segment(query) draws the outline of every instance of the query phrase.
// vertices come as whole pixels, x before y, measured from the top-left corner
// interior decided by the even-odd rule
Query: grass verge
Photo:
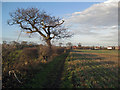
[[[62,71],[64,64],[64,62],[68,54],[69,53],[65,53],[61,55],[56,57],[57,58],[52,59],[54,60],[50,62],[42,65],[43,69],[42,67],[42,70],[41,70],[34,75],[34,77],[29,80],[28,83],[25,84],[23,88],[58,88],[61,82],[60,83],[61,78],[60,80]]]

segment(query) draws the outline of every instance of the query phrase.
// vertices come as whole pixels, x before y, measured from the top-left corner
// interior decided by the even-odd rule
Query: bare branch
[[[71,36],[67,29],[63,26],[64,21],[63,19],[61,23],[61,19],[59,18],[54,17],[56,16],[52,16],[48,14],[44,11],[41,11],[36,8],[29,8],[25,9],[21,8],[18,8],[15,12],[11,12],[10,15],[11,19],[9,21],[8,19],[8,24],[11,25],[19,25],[20,27],[21,28],[25,30],[26,30],[27,33],[32,33],[36,32],[40,34],[40,36],[42,36],[45,40],[47,43],[48,45],[48,41],[50,44],[50,40],[56,38],[54,39],[66,38],[64,37],[69,37]],[[53,34],[53,36],[50,35]]]
[[[58,26],[64,23],[64,20],[62,20],[62,23],[59,23],[53,26],[49,26],[47,27],[52,27],[53,28]]]
[[[31,33],[36,32],[38,31],[31,31],[29,32],[25,32],[27,33]]]

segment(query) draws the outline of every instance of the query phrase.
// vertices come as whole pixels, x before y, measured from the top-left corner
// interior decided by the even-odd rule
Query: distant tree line
[[[37,43],[24,41],[20,42],[13,41],[7,42],[8,41],[3,41],[2,46],[4,48],[9,48],[10,49],[11,48],[22,49],[26,47],[38,47],[39,45]]]

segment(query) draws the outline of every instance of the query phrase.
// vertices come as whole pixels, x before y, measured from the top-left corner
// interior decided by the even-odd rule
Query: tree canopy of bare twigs
[[[29,8],[25,9],[21,8],[17,8],[19,9],[15,9],[17,10],[13,12],[10,12],[10,17],[12,17],[8,20],[8,24],[11,25],[19,25],[19,27],[25,31],[27,32],[25,33],[35,33],[35,32],[39,33],[40,37],[41,35],[45,41],[50,48],[51,48],[51,40],[54,39],[59,39],[63,38],[70,37],[72,36],[68,30],[67,27],[66,29],[64,25],[63,27],[63,23],[66,22],[58,17],[52,16],[48,14],[44,11],[40,10],[36,8]]]
[[[71,44],[73,43],[70,42],[66,43],[66,46],[70,46],[69,47],[73,45]]]

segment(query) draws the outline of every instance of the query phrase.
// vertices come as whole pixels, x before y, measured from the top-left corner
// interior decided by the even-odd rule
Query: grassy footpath
[[[58,87],[59,89],[59,86],[61,82],[60,83],[61,78],[62,70],[63,72],[64,62],[65,60],[68,54],[69,53],[65,53],[61,55],[56,57],[55,59],[54,57],[54,60],[48,63],[43,65],[43,69],[38,72],[37,71],[37,75],[36,73],[33,78],[29,79],[29,82],[23,85],[25,86],[22,88],[51,88],[49,87],[54,88]]]

